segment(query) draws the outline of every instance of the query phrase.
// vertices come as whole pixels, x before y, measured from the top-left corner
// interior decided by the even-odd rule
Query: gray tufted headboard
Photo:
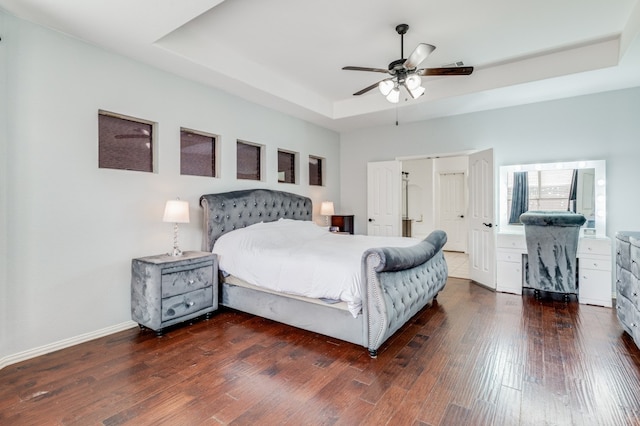
[[[200,196],[200,205],[204,208],[202,250],[210,253],[216,240],[222,235],[233,230],[261,222],[267,222],[276,221],[281,218],[285,218],[297,220],[312,220],[313,205],[310,198],[295,194],[279,191],[263,189],[255,189],[251,190],[242,190],[216,194],[208,194]]]

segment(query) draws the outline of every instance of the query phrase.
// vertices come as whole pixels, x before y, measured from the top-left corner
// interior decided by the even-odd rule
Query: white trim
[[[447,153],[433,154],[428,154],[405,156],[399,156],[395,157],[395,160],[402,161],[406,161],[424,159],[435,159],[451,157],[468,156],[480,151],[476,150],[464,150],[466,151],[451,152]]]
[[[0,359],[0,369],[13,364],[62,349],[102,337],[118,332],[126,330],[137,326],[137,322],[127,321],[122,323],[112,326],[59,341],[4,357]]]

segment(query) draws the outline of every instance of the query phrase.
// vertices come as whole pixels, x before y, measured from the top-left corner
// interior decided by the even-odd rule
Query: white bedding
[[[219,257],[219,266],[222,271],[235,276],[251,284],[280,292],[310,297],[345,301],[352,315],[356,317],[361,308],[360,284],[362,279],[361,263],[362,255],[366,249],[377,247],[401,247],[415,245],[420,240],[410,238],[394,237],[381,237],[334,234],[310,221],[301,221],[286,219],[281,219],[275,222],[260,223],[225,234],[216,241],[213,250]]]

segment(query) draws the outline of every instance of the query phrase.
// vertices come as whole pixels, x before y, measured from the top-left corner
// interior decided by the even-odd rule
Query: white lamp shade
[[[419,86],[416,88],[412,89],[407,86],[407,88],[413,99],[416,99],[422,95],[425,91],[424,87],[420,86]]]
[[[381,93],[385,96],[387,96],[391,91],[394,87],[394,83],[392,80],[388,79],[386,80],[382,80],[379,84],[378,86]]]
[[[320,214],[326,216],[334,215],[334,206],[333,202],[327,201],[321,203]]]
[[[386,97],[387,100],[392,103],[397,103],[399,102],[400,92],[398,88],[393,88]]]
[[[189,223],[189,205],[187,201],[175,200],[170,200],[166,202],[163,219],[164,222],[183,223]]]
[[[410,74],[406,79],[405,83],[408,89],[411,91],[417,88],[421,85],[421,78],[419,75],[415,74]]]

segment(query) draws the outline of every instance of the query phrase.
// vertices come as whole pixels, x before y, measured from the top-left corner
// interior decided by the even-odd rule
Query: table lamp
[[[335,214],[334,210],[334,206],[333,202],[327,201],[325,201],[321,203],[320,214],[325,216],[325,222],[326,226],[329,226],[329,216],[331,216]]]
[[[189,205],[187,201],[182,201],[178,199],[174,200],[170,200],[166,202],[163,219],[163,222],[174,222],[174,240],[173,249],[170,254],[173,256],[181,256],[183,252],[179,249],[178,242],[178,223],[189,223]]]

